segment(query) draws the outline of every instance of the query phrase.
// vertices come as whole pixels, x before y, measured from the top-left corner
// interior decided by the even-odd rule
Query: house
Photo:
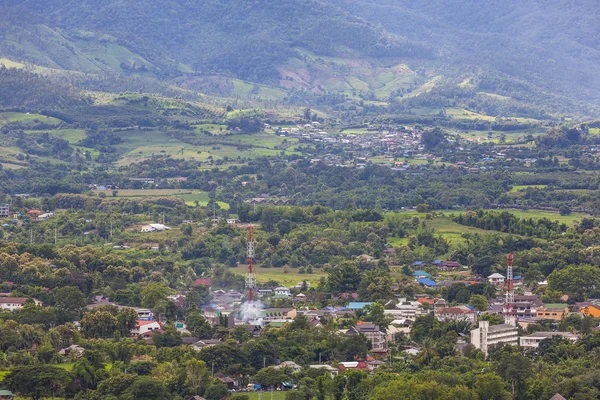
[[[459,269],[461,268],[461,264],[459,262],[453,261],[446,261],[439,265],[438,268],[441,271],[450,271],[454,270]]]
[[[201,339],[191,346],[195,349],[193,350],[199,351],[205,348],[216,346],[225,343],[218,339]]]
[[[558,393],[557,392],[554,396],[549,399],[550,400],[565,400],[567,399]]]
[[[68,347],[60,350],[59,350],[58,354],[62,355],[63,356],[67,356],[79,358],[80,357],[84,354],[85,350],[82,346],[72,345]]]
[[[518,345],[519,340],[517,327],[507,324],[503,324],[491,326],[489,325],[489,321],[479,321],[479,327],[475,329],[471,330],[471,343],[478,349],[485,353],[487,357],[489,347],[493,345],[501,344]]]
[[[351,310],[361,310],[368,305],[374,304],[371,302],[349,302],[348,307],[347,305],[346,309]]]
[[[427,265],[424,261],[418,260],[413,262],[413,266],[418,267],[422,267]]]
[[[0,297],[0,310],[7,310],[12,311],[23,308],[25,304],[28,299],[27,298],[5,297]],[[42,305],[41,301],[33,299],[34,303],[38,306]]]
[[[144,233],[145,232],[160,232],[172,229],[162,224],[149,224],[147,225],[142,226],[140,231]]]
[[[591,304],[581,308],[580,311],[584,316],[591,316],[596,318],[600,317],[600,305],[595,304]]]
[[[365,335],[372,345],[372,352],[387,352],[387,337],[385,333],[381,331],[379,326],[374,324],[362,323],[364,324],[357,324],[356,326],[346,330],[342,330],[341,333],[348,335],[354,335],[361,334]]]
[[[226,223],[229,224],[236,224],[242,222],[238,219],[226,219]]]
[[[428,287],[436,287],[437,285],[438,284],[434,281],[428,278],[420,278],[416,279],[417,284],[418,283]]]
[[[427,278],[431,276],[430,274],[424,271],[420,270],[419,271],[415,271],[413,274],[413,277],[418,278]]]
[[[537,311],[536,315],[538,319],[549,319],[557,321],[560,321],[567,317],[569,313],[568,306],[567,304],[545,304],[539,309]]]
[[[499,286],[503,286],[505,281],[505,277],[501,274],[497,273],[495,273],[488,276],[488,282],[492,285],[499,287]]]
[[[457,307],[450,307],[444,308],[436,309],[435,314],[436,318],[441,321],[468,321],[474,323],[478,315],[472,310],[466,307],[465,308]]]
[[[0,206],[0,218],[5,218],[10,216],[10,210],[9,205],[2,205],[4,206]]]
[[[557,336],[559,337],[568,339],[574,342],[574,341],[578,340],[578,336],[572,333],[568,332],[536,332],[530,335],[520,337],[520,346],[522,347],[537,348],[542,340],[552,338]]]
[[[289,288],[283,287],[277,287],[274,289],[274,293],[275,295],[291,297],[291,292]]]
[[[343,373],[349,370],[353,370],[370,371],[369,367],[365,361],[353,361],[351,362],[340,362],[339,365],[339,369],[341,373]]]
[[[195,395],[193,396],[185,399],[188,400],[206,400],[206,399],[198,395]]]
[[[49,213],[44,213],[39,215],[37,218],[38,221],[44,221],[54,216],[54,213],[52,212],[47,212]]]
[[[261,311],[260,316],[266,321],[273,321],[294,319],[297,314],[297,310],[294,308],[269,308]]]
[[[229,391],[230,391],[234,390],[237,385],[237,381],[229,377],[225,376],[226,377],[220,377],[218,378],[222,383],[226,385]]]
[[[519,319],[528,318],[533,318],[537,317],[537,311],[543,304],[540,299],[536,296],[532,295],[516,295],[514,297],[513,310],[515,310]],[[502,298],[500,302],[504,303],[504,298]]]
[[[292,361],[285,361],[283,362],[274,368],[287,368],[291,369],[294,373],[298,372],[302,370],[302,367],[294,362]]]
[[[0,390],[0,400],[5,400],[12,399],[16,396],[9,390],[2,390],[4,389]]]
[[[159,322],[155,321],[136,320],[136,326],[135,328],[131,330],[131,335],[134,336],[143,335],[150,331],[154,330],[158,330],[162,328]]]
[[[328,371],[332,379],[339,374],[339,370],[329,365],[323,364],[318,364],[314,365],[309,365],[309,368],[313,369],[317,369],[324,370]]]

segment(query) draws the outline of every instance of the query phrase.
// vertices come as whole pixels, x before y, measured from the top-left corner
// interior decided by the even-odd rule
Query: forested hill
[[[546,90],[580,99],[600,100],[600,38],[596,16],[600,14],[600,2],[589,0],[573,2],[562,0],[505,0],[499,1],[463,0],[459,1],[447,0],[330,0],[331,2],[360,17],[381,23],[384,28],[391,32],[432,44],[447,58],[448,64],[469,71],[472,66],[493,68],[497,72],[538,86]],[[498,89],[492,79],[487,79],[490,91]]]
[[[366,57],[409,57],[430,58],[436,56],[431,48],[397,37],[393,37],[382,30],[325,2],[313,0],[186,0],[150,0],[141,2],[136,0],[59,0],[40,2],[36,0],[7,0],[4,15],[10,15],[15,26],[22,18],[23,13],[34,13],[49,26],[61,28],[70,32],[84,31],[110,35],[121,45],[139,54],[166,73],[179,73],[182,69],[208,73],[223,71],[247,80],[267,82],[279,79],[277,65],[296,55],[294,48],[302,48],[320,55]],[[15,43],[13,51],[19,50],[19,44]]]

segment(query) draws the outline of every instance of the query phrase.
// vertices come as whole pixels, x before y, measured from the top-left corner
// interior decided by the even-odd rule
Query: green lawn
[[[272,392],[253,392],[241,393],[248,395],[250,400],[285,400],[285,398],[286,392],[282,391],[274,391]]]

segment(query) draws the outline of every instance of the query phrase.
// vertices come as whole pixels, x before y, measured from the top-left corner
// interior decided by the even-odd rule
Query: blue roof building
[[[346,309],[351,310],[361,310],[366,306],[374,303],[370,302],[350,302],[347,307]]]
[[[423,266],[427,264],[423,261],[418,260],[413,262],[413,266]]]
[[[421,271],[423,270],[419,271],[415,271],[413,274],[414,277],[430,277],[431,275],[425,271]]]
[[[443,261],[441,260],[436,260],[431,263],[434,265],[439,265],[443,264]]]
[[[417,281],[417,282],[428,287],[433,287],[437,286],[437,283],[434,281],[428,278],[419,278],[415,280]]]

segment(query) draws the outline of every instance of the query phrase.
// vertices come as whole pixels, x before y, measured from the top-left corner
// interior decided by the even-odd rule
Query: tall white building
[[[471,343],[477,348],[482,351],[487,355],[490,346],[498,344],[504,344],[517,345],[519,344],[518,331],[516,327],[511,325],[505,324],[490,326],[488,321],[479,321],[479,328],[471,330]]]

